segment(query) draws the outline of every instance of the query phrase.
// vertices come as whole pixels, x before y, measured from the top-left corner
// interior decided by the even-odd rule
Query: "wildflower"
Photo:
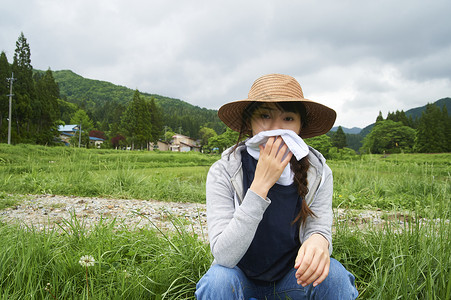
[[[89,267],[94,266],[95,260],[92,256],[88,255],[84,255],[86,256],[82,256],[79,261],[79,264],[84,267]]]

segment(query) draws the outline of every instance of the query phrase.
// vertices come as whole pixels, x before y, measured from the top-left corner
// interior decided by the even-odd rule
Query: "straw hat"
[[[287,75],[275,74],[269,74],[258,78],[253,84],[249,92],[247,99],[232,102],[225,104],[219,109],[218,114],[219,118],[230,128],[235,131],[240,131],[242,126],[243,116],[243,112],[250,103],[255,102],[299,102],[303,103],[306,109],[306,113],[307,117],[301,130],[300,136],[303,138],[309,138],[327,133],[332,127],[336,118],[336,112],[332,109],[319,103],[304,98],[301,86],[293,77]]]

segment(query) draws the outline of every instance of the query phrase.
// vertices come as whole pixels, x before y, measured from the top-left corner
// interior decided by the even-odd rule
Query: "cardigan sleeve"
[[[206,187],[207,217],[208,229],[211,251],[215,259],[213,263],[216,263],[231,268],[236,266],[246,252],[253,239],[258,226],[266,209],[270,204],[270,199],[264,199],[250,190],[247,191],[241,204],[235,208],[235,193],[231,181],[231,177],[226,168],[227,161],[220,160],[211,167],[207,176]]]
[[[319,188],[315,191],[309,191],[314,193],[313,200],[309,206],[315,215],[307,217],[305,225],[301,227],[300,236],[301,244],[313,234],[318,233],[325,237],[329,243],[329,254],[332,254],[333,247],[332,246],[332,232],[331,232],[333,217],[332,205],[333,187],[333,178],[331,169],[325,163],[323,166],[323,171],[322,182]]]

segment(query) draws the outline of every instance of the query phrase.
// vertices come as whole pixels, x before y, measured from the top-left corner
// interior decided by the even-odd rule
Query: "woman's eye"
[[[264,119],[269,119],[270,118],[269,114],[261,114],[261,118]]]
[[[292,117],[287,117],[286,116],[285,121],[292,121],[295,119]]]

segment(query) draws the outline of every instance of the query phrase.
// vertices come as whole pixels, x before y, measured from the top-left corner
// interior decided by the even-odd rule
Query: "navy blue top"
[[[271,203],[264,213],[263,218],[258,227],[254,238],[250,246],[245,254],[238,264],[238,267],[251,279],[266,282],[273,282],[282,278],[287,272],[293,268],[296,256],[300,246],[299,235],[299,223],[291,224],[301,209],[301,197],[299,197],[296,186],[294,183],[289,186],[283,186],[276,183],[268,192],[268,198],[271,199]],[[245,149],[242,153],[243,179],[243,185],[246,191],[249,188],[254,178],[257,162]]]

